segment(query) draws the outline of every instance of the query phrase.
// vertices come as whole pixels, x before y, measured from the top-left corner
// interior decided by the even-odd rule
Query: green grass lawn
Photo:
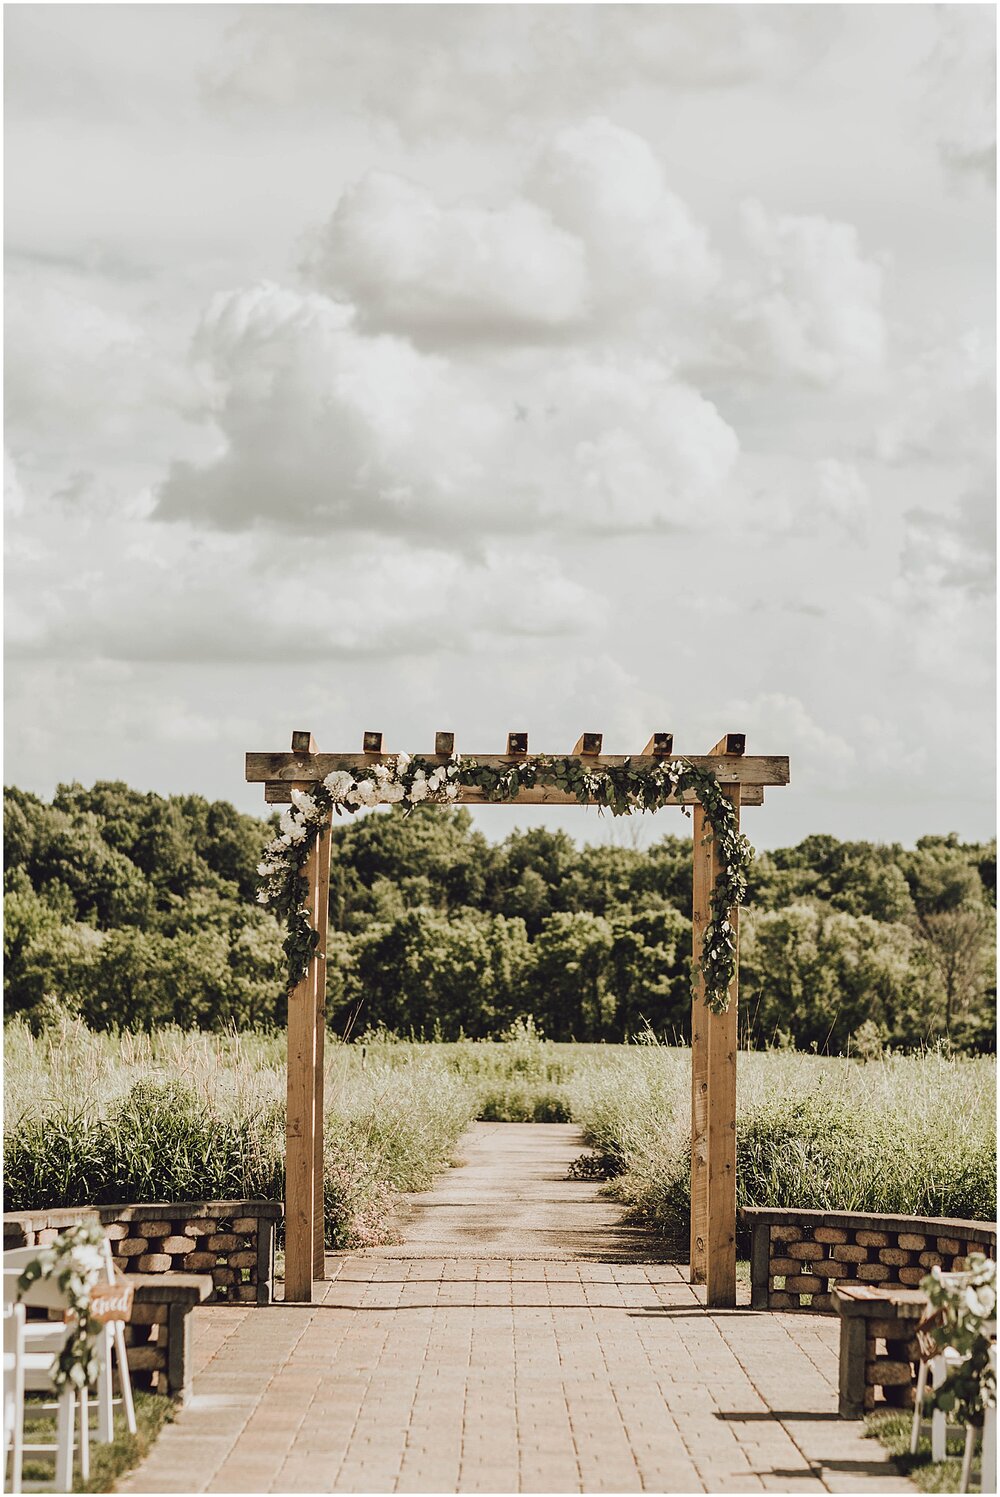
[[[914,1455],[909,1454],[913,1414],[894,1411],[870,1414],[865,1421],[865,1433],[879,1440],[892,1455],[898,1467],[922,1491],[933,1493],[956,1493],[959,1489],[965,1438],[964,1431],[948,1429],[947,1442],[948,1459],[936,1463],[931,1460],[929,1427],[925,1426],[918,1443],[918,1452]],[[977,1441],[969,1490],[979,1492],[981,1478],[979,1456],[980,1447]]]
[[[115,1438],[111,1444],[96,1444],[91,1434],[90,1453],[90,1475],[86,1484],[80,1480],[78,1451],[75,1464],[74,1492],[108,1493],[114,1491],[117,1478],[134,1469],[145,1457],[163,1427],[173,1416],[174,1404],[168,1397],[135,1391],[134,1398],[137,1430],[134,1435],[127,1431],[124,1413],[116,1409],[114,1422]],[[55,1413],[33,1414],[32,1407],[42,1402],[42,1397],[28,1394],[26,1407],[25,1440],[30,1443],[55,1443]],[[54,1456],[32,1455],[24,1457],[24,1482],[51,1482]]]

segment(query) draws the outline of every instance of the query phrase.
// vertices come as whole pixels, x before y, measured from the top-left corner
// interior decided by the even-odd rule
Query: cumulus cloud
[[[387,655],[413,657],[460,651],[499,639],[586,635],[603,621],[601,599],[569,577],[552,557],[502,544],[485,547],[477,559],[434,548],[381,541],[325,546],[264,542],[256,535],[194,535],[186,526],[152,534],[145,524],[101,529],[62,517],[65,552],[59,568],[42,548],[18,547],[8,580],[8,648],[13,658],[181,662],[375,659]],[[34,519],[32,531],[42,529],[48,516]],[[115,551],[106,544],[111,533],[118,540]]]
[[[978,329],[972,327],[953,342],[928,348],[906,366],[894,384],[892,408],[876,432],[875,451],[884,462],[896,463],[927,456],[939,461],[978,457],[993,446],[996,409],[995,361],[991,339]]]
[[[282,119],[316,120],[351,113],[391,125],[408,137],[494,133],[606,105],[637,84],[658,91],[724,88],[801,76],[819,59],[842,24],[833,7],[717,6],[458,6],[428,4],[419,6],[258,6],[239,9],[226,42],[205,70],[205,97],[214,108],[239,116],[271,110]]]
[[[159,495],[158,517],[233,529],[267,525],[311,531],[363,529],[441,539],[567,525],[582,532],[696,524],[725,484],[739,453],[738,438],[713,405],[654,358],[563,353],[556,357],[471,366],[415,349],[407,339],[358,331],[350,309],[323,296],[264,284],[216,298],[197,337],[196,350],[216,394],[210,411],[223,443],[218,457],[207,465],[175,464]]]
[[[905,513],[905,535],[901,561],[901,576],[923,603],[936,590],[953,590],[972,599],[989,599],[994,591],[996,571],[996,510],[994,485],[984,478],[981,484],[962,495],[956,506],[948,512],[933,512],[916,506]]]
[[[684,202],[667,185],[661,165],[645,139],[600,117],[556,132],[539,150],[518,195],[502,206],[443,205],[427,190],[388,172],[371,171],[343,193],[307,264],[309,275],[325,292],[355,303],[365,326],[403,333],[423,341],[540,339],[569,332],[580,333],[637,312],[661,318],[704,298],[719,276],[706,234]]]
[[[824,386],[869,375],[882,366],[887,344],[882,304],[883,268],[874,260],[864,258],[855,226],[822,217],[772,213],[754,199],[742,204],[741,219],[744,238],[751,260],[746,283],[735,291],[735,331],[748,367],[790,377],[804,377]]]
[[[583,244],[557,227],[542,209],[521,199],[494,211],[471,206],[441,207],[427,190],[390,173],[371,171],[343,194],[320,242],[310,270],[319,285],[356,303],[369,326],[412,334],[446,336],[462,332],[484,338],[538,335],[580,321],[586,305],[588,281]]]
[[[832,458],[824,458],[815,465],[817,507],[821,513],[854,540],[863,541],[867,533],[870,505],[870,495],[865,481],[855,465]]]
[[[996,179],[996,12],[994,6],[973,4],[935,5],[933,13],[938,37],[922,69],[926,85],[922,112],[924,133],[934,140],[943,166],[956,181],[975,177],[994,187]]]

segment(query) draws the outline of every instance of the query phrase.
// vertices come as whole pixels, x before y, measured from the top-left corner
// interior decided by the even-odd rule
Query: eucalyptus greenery
[[[921,1325],[921,1332],[937,1349],[953,1348],[965,1358],[950,1370],[941,1384],[933,1390],[931,1405],[964,1425],[982,1426],[986,1406],[996,1406],[996,1381],[989,1359],[991,1341],[995,1332],[996,1310],[996,1262],[980,1254],[971,1254],[967,1273],[944,1274],[936,1266],[920,1285],[929,1298],[934,1314]]]
[[[257,901],[270,906],[287,927],[284,944],[289,992],[302,979],[319,938],[307,911],[306,864],[318,834],[334,810],[337,814],[379,804],[402,804],[407,812],[424,801],[452,803],[462,787],[479,788],[490,802],[508,802],[535,786],[551,786],[573,795],[582,804],[610,810],[616,817],[643,810],[654,811],[692,791],[704,810],[709,829],[706,836],[715,839],[718,867],[700,959],[693,972],[702,976],[704,1002],[714,1013],[726,1012],[737,960],[737,942],[729,914],[744,901],[753,848],[739,829],[737,814],[714,774],[680,758],[665,759],[653,766],[637,766],[629,756],[616,766],[589,765],[579,757],[527,756],[501,768],[456,755],[443,762],[400,754],[392,762],[333,772],[307,792],[292,790],[292,806],[281,815],[279,836],[269,844],[257,869],[261,880]]]
[[[51,1278],[67,1294],[72,1315],[69,1333],[53,1364],[52,1382],[58,1392],[69,1383],[79,1390],[94,1385],[99,1371],[95,1344],[102,1325],[91,1317],[91,1293],[97,1281],[103,1278],[105,1267],[105,1234],[97,1223],[85,1222],[66,1229],[49,1246],[39,1249],[38,1256],[27,1265],[17,1281],[22,1291],[38,1280]]]

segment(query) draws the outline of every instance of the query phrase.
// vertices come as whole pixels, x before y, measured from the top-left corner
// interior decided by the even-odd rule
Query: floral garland
[[[512,801],[522,789],[551,785],[575,796],[582,803],[610,809],[617,817],[638,810],[655,811],[684,793],[693,791],[704,810],[714,838],[720,866],[711,898],[700,963],[693,969],[704,978],[704,1002],[714,1013],[726,1012],[737,959],[736,938],[729,916],[745,897],[753,848],[739,829],[736,811],[711,771],[699,769],[684,759],[666,759],[650,768],[634,766],[629,757],[619,766],[588,767],[580,758],[526,757],[504,769],[455,755],[442,764],[401,753],[388,763],[382,762],[350,772],[336,769],[308,792],[291,790],[292,805],[281,815],[278,836],[267,846],[257,870],[261,881],[257,901],[272,908],[286,923],[287,986],[290,992],[305,973],[318,939],[306,909],[305,864],[319,831],[327,824],[331,809],[338,814],[381,804],[402,804],[407,812],[422,802],[454,803],[462,786],[479,788],[491,802]]]
[[[996,1379],[989,1360],[991,1338],[984,1328],[996,1319],[996,1263],[981,1254],[970,1254],[968,1273],[942,1274],[940,1267],[934,1267],[921,1285],[936,1312],[921,1324],[920,1332],[940,1351],[949,1346],[965,1356],[965,1360],[953,1368],[931,1397],[932,1407],[955,1417],[957,1423],[982,1426],[985,1408],[995,1406],[997,1399]]]
[[[375,805],[403,805],[407,813],[424,800],[452,804],[462,786],[474,786],[492,801],[510,801],[538,784],[550,784],[575,796],[581,804],[610,809],[615,816],[627,816],[634,811],[655,811],[689,789],[699,798],[719,850],[719,871],[711,898],[701,963],[705,1002],[714,1013],[725,1013],[729,1006],[729,988],[737,968],[737,941],[728,915],[744,901],[753,848],[741,832],[734,807],[710,769],[698,769],[686,759],[666,759],[652,768],[635,768],[629,758],[619,765],[589,769],[581,759],[560,759],[539,753],[501,769],[453,754],[447,763],[433,763],[400,752],[390,763],[374,763],[353,773],[336,768],[309,791],[292,789],[292,804],[281,816],[279,833],[263,851],[257,904],[267,904],[286,924],[287,987],[290,992],[304,975],[318,939],[306,910],[305,860],[332,810],[341,813]]]
[[[97,1282],[103,1278],[105,1267],[105,1234],[98,1224],[89,1221],[64,1230],[49,1246],[39,1250],[38,1257],[29,1263],[19,1277],[19,1288],[24,1290],[37,1280],[53,1278],[60,1288],[67,1293],[72,1314],[71,1330],[53,1363],[52,1380],[57,1392],[69,1384],[81,1389],[94,1385],[99,1371],[95,1342],[102,1325],[91,1317],[91,1293]]]

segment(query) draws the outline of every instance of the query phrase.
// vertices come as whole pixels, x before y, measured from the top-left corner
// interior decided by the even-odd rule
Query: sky
[[[568,753],[582,731],[602,731],[608,753],[639,752],[653,731],[672,731],[677,752],[703,753],[726,732],[746,732],[748,753],[790,755],[792,781],[743,816],[757,846],[786,846],[812,833],[910,844],[929,833],[994,835],[995,10],[989,5],[10,5],[6,7],[6,781],[49,797],[58,782],[121,779],[144,791],[198,793],[262,813],[262,787],[243,784],[244,751],[288,749],[292,729],[311,729],[323,751],[359,751],[364,729],[383,731],[387,748],[430,752],[436,730],[455,731],[460,752],[501,753],[509,730],[528,731],[530,750]],[[490,837],[542,823],[591,841],[644,840],[684,827],[676,811],[630,830],[587,810],[503,807],[474,812]]]

